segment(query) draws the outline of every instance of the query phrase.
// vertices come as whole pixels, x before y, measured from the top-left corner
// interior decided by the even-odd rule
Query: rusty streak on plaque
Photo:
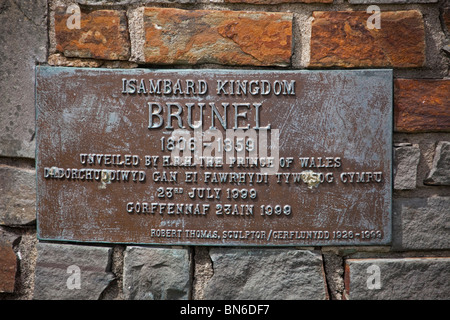
[[[39,239],[62,241],[178,245],[260,246],[363,245],[387,244],[391,241],[392,155],[392,70],[374,70],[283,71],[275,70],[118,70],[78,68],[36,67],[37,177],[37,218]]]

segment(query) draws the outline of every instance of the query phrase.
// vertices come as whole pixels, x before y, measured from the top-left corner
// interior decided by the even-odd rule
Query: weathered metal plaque
[[[267,70],[123,70],[38,67],[36,90],[37,146],[37,209],[38,235],[39,239],[90,242],[189,245],[268,245],[273,246],[385,244],[391,240],[392,149],[392,72],[388,70],[271,71]]]

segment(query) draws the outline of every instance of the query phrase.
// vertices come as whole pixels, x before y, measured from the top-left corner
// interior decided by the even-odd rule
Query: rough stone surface
[[[393,237],[392,248],[395,250],[417,250],[450,249],[450,236],[449,238],[450,223],[449,219],[450,197],[436,197],[426,198],[407,198],[395,199],[393,207]]]
[[[37,243],[37,258],[35,274],[35,282],[34,299],[39,300],[97,300],[105,289],[114,278],[110,270],[112,248],[102,247],[61,244]],[[79,288],[76,286],[79,282]]]
[[[367,21],[371,15],[363,11],[337,11],[313,12],[313,17],[310,46],[310,67],[391,67],[398,68],[421,67],[425,61],[425,35],[422,14],[416,10],[408,10],[406,11],[381,11],[380,19],[381,23],[380,29],[369,29]]]
[[[115,60],[100,60],[85,58],[68,58],[60,53],[51,54],[48,59],[48,64],[52,66],[78,67],[87,67],[94,68],[98,67],[107,68],[114,68],[123,69],[136,68],[138,65],[135,63],[127,61]]]
[[[162,64],[191,64],[212,63],[228,65],[283,66],[289,66],[292,52],[292,23],[293,15],[288,13],[280,13],[232,11],[198,10],[191,11],[169,8],[145,8],[144,13],[145,43],[143,48],[145,63]]]
[[[394,152],[394,189],[399,190],[407,190],[416,188],[417,170],[420,158],[420,151],[419,147],[416,143],[415,145],[395,147]]]
[[[206,247],[199,246],[194,248],[195,252],[194,257],[195,261],[194,270],[195,277],[194,278],[192,292],[192,300],[204,300],[204,290],[205,286],[212,276],[213,276],[214,272],[211,259],[209,255],[209,249],[210,248]]]
[[[297,299],[314,300],[327,298],[326,283],[323,268],[321,255],[310,251],[290,249],[249,249],[211,248],[210,255],[213,262],[214,274],[206,286],[204,295],[205,299],[220,300],[243,300],[247,299],[262,300],[288,300]]]
[[[394,130],[398,132],[408,132],[412,133],[421,132],[450,132],[450,94],[450,80],[446,79],[440,80],[416,79],[395,79],[394,84]]]
[[[437,145],[433,162],[433,166],[428,176],[424,181],[424,184],[431,185],[450,185],[450,141],[440,141]]]
[[[38,242],[36,235],[36,230],[33,228],[23,228],[20,233],[20,242],[16,245],[14,247],[16,255],[19,259],[17,276],[16,277],[16,283],[14,295],[17,299],[26,300],[30,300],[33,298],[35,274],[35,268],[37,256],[37,250],[36,245]],[[19,228],[15,228],[16,231]]]
[[[51,54],[48,59],[48,64],[52,66],[56,66],[77,67],[88,67],[92,68],[99,67],[103,64],[102,60],[89,59],[83,58],[68,58],[61,54],[62,53],[57,53],[55,54]]]
[[[189,250],[185,249],[138,247],[130,246],[125,250],[124,259],[124,277],[123,284],[124,298],[128,300],[185,300],[189,299],[190,287],[191,282],[190,277],[190,271],[191,267]]]
[[[346,261],[346,289],[349,299],[358,300],[446,300],[450,299],[450,258],[400,258],[398,259],[350,259]]]
[[[23,225],[34,223],[36,219],[36,194],[35,181],[36,179],[35,170],[26,169],[0,165],[0,193],[1,197],[0,206],[0,225],[6,225],[10,226]]]
[[[35,119],[34,104],[34,67],[37,62],[45,62],[47,49],[47,1],[43,0],[31,1],[21,1],[5,0],[0,2],[0,24],[3,28],[0,34],[0,143],[0,156],[35,158],[35,128],[34,123]]]
[[[330,299],[335,300],[342,300],[344,291],[344,273],[343,258],[333,252],[327,251],[328,252],[323,252],[323,256],[327,283],[329,289]]]
[[[106,10],[80,11],[80,29],[73,22],[73,18],[76,13],[69,10],[66,6],[60,6],[55,9],[54,18],[56,45],[56,50],[63,53],[66,57],[89,58],[111,60],[128,60],[130,53],[130,43],[128,34],[126,14],[123,10]]]

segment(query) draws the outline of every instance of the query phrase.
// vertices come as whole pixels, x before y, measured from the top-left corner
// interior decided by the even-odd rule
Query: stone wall
[[[171,299],[450,299],[450,2],[441,0],[108,0],[89,0],[19,1],[5,0],[0,3],[0,175],[0,299],[104,299],[108,300]],[[394,151],[393,242],[388,246],[269,248],[167,247],[37,242],[36,236],[34,159],[35,151],[34,69],[36,65],[118,68],[229,68],[240,69],[277,68],[281,70],[312,69],[389,68],[394,70],[394,132],[392,146]],[[372,5],[381,12],[378,17],[368,8]]]

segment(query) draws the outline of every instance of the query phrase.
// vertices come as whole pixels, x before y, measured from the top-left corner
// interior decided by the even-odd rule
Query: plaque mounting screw
[[[106,185],[111,183],[111,174],[109,170],[102,170],[101,175],[101,186],[100,184],[99,189],[106,189]]]
[[[309,170],[307,171],[305,171],[301,172],[301,175],[303,182],[307,184],[309,189],[311,189],[314,187],[318,187],[318,186],[320,183],[320,179],[319,174],[312,172],[314,171]]]

